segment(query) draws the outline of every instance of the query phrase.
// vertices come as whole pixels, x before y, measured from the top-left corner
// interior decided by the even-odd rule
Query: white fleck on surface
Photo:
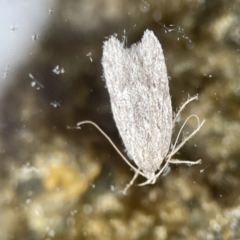
[[[55,108],[60,107],[61,106],[60,102],[55,101],[53,102],[52,102],[49,104]]]
[[[35,79],[33,75],[30,73],[29,72],[29,76],[33,81],[31,83],[31,87],[36,87],[37,90],[41,89],[39,88],[44,88],[44,87],[39,81]]]
[[[85,55],[88,57],[89,57],[90,61],[92,62],[93,61],[92,57],[92,53],[90,51],[89,53]]]
[[[36,40],[39,39],[39,35],[38,34],[34,34],[33,36],[32,34],[32,40]]]
[[[53,70],[53,73],[58,74],[56,75],[62,74],[66,73],[65,72],[64,68],[61,68],[61,70],[58,64]]]

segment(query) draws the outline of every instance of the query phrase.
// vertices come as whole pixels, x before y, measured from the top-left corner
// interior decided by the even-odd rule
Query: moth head
[[[151,171],[143,171],[144,175],[148,180],[152,180],[156,178],[156,176],[155,172]]]

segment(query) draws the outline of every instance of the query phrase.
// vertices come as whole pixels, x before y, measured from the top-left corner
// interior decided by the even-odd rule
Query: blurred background
[[[44,239],[48,240],[109,239],[161,239],[240,239],[240,150],[239,146],[240,124],[240,2],[236,0],[134,0],[72,0],[66,1],[48,0],[34,1],[26,0],[0,1],[0,30],[1,34],[0,57],[0,240]],[[174,113],[189,96],[199,95],[199,100],[190,103],[182,113],[173,133],[172,143],[184,121],[190,114],[197,114],[201,120],[206,119],[204,126],[177,154],[175,158],[190,160],[203,159],[202,164],[195,166],[171,166],[171,170],[165,177],[160,177],[155,185],[139,187],[136,184],[145,181],[141,176],[125,196],[121,192],[134,174],[109,143],[94,127],[86,125],[76,130],[76,123],[87,119],[96,122],[111,138],[121,151],[126,153],[112,116],[108,94],[102,74],[101,60],[103,43],[110,35],[117,34],[119,40],[127,38],[127,45],[140,41],[143,33],[147,29],[153,30],[162,45],[168,70],[173,109]],[[196,126],[196,121],[189,121],[185,129],[185,134],[190,133]]]

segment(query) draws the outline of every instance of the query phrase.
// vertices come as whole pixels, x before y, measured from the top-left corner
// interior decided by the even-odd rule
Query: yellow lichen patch
[[[81,178],[81,174],[76,170],[70,167],[66,166],[62,165],[64,166],[51,167],[53,168],[49,169],[49,173],[47,177],[46,177],[44,181],[44,185],[47,190],[55,190],[60,191],[66,189],[71,190],[75,193],[74,188],[77,192],[81,189],[85,188],[86,183],[82,184]]]
[[[53,192],[59,196],[61,200],[73,199],[77,198],[86,191],[90,184],[95,178],[99,174],[100,168],[97,164],[92,163],[88,162],[91,166],[87,170],[82,172],[80,168],[75,168],[72,166],[68,166],[64,164],[55,166],[51,166],[48,170],[48,174],[46,176],[43,180],[43,184],[46,190]]]

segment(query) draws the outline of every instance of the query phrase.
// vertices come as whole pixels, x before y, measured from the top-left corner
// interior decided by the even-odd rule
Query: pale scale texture
[[[169,150],[172,132],[172,110],[167,73],[163,52],[160,43],[152,31],[146,30],[141,41],[137,44],[133,44],[130,49],[125,48],[123,43],[113,36],[104,42],[102,63],[107,86],[110,96],[112,110],[115,121],[125,146],[138,167],[142,170],[147,178],[151,178],[159,168]]]

